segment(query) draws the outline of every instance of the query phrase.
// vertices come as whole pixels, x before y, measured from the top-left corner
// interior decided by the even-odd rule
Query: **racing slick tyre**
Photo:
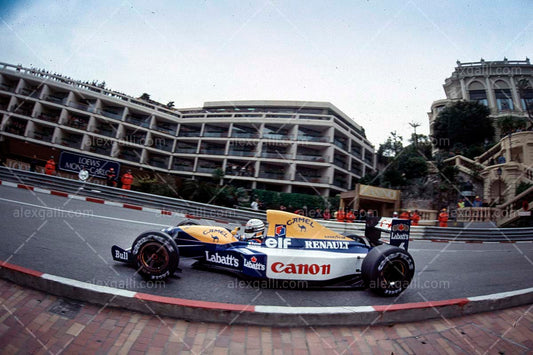
[[[176,226],[178,227],[182,226],[195,225],[200,225],[200,223],[198,223],[198,222],[187,219],[187,220],[182,221],[177,224]]]
[[[162,280],[172,276],[178,267],[179,259],[179,253],[178,248],[174,240],[168,234],[158,231],[149,231],[138,236],[132,244],[131,253],[139,274],[147,280]]]
[[[399,294],[407,288],[411,281],[414,275],[415,265],[412,256],[404,249],[386,244],[382,244],[371,249],[363,261],[361,270],[364,283],[368,287],[375,293],[384,296],[394,296]]]

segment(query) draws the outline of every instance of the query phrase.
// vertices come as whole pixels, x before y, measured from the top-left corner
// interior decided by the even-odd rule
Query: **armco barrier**
[[[0,167],[0,180],[15,182],[21,186],[34,186],[52,190],[52,194],[58,195],[65,194],[74,194],[87,197],[93,201],[116,201],[135,209],[138,206],[153,207],[165,211],[177,212],[188,216],[232,223],[244,223],[251,218],[265,219],[265,213],[241,209],[235,209],[161,196],[94,184],[21,170]],[[505,242],[528,241],[533,240],[533,228],[466,228],[449,227],[445,228],[426,226],[412,226],[410,236],[414,239],[423,239],[439,241],[488,242]],[[320,220],[321,224],[339,233],[348,234],[364,234],[365,223],[343,223],[335,221],[328,221]]]

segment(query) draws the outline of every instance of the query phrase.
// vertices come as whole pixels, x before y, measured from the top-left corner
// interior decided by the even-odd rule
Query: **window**
[[[469,92],[470,100],[486,106],[488,106],[488,103],[486,94],[485,90],[470,90]]]
[[[495,93],[497,106],[499,111],[504,111],[513,110],[514,108],[512,100],[511,91],[510,89],[495,89]]]

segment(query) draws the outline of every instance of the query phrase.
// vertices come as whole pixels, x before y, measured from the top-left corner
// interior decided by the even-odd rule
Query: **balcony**
[[[156,122],[154,126],[153,125],[153,129],[167,134],[175,136],[176,135],[177,127],[175,124],[172,124],[164,122]]]
[[[309,135],[298,135],[297,139],[298,141],[317,142],[326,142],[326,143],[330,140],[326,137]]]
[[[260,178],[278,180],[285,180],[285,174],[284,172],[272,171],[266,171],[264,172],[260,172],[258,177]]]
[[[45,99],[47,101],[58,104],[65,105],[67,100],[67,97],[65,96],[52,95],[48,95]]]
[[[291,158],[290,154],[278,152],[277,151],[273,152],[267,151],[268,152],[263,152],[261,153],[261,157],[265,158],[276,159],[285,159],[283,160],[291,159]]]
[[[320,155],[313,155],[297,154],[296,156],[296,160],[310,161],[315,162],[326,162],[327,158]]]
[[[291,135],[286,134],[270,133],[264,133],[263,136],[264,139],[281,140],[291,140],[293,136]]]
[[[14,94],[16,85],[15,83],[3,83],[1,84],[0,85],[0,90],[11,92],[13,92]]]
[[[235,156],[250,157],[254,157],[256,153],[252,150],[233,150],[233,149],[229,151],[228,155]]]
[[[148,159],[148,165],[155,167],[164,169],[168,169],[168,158],[158,157],[153,157]]]
[[[79,149],[82,141],[82,136],[66,135],[61,139],[61,144],[64,146],[75,148]]]
[[[88,121],[90,119],[72,115],[70,116],[69,116],[67,121],[65,124],[70,127],[82,130],[86,130],[87,129]]]
[[[182,171],[192,172],[194,167],[192,162],[183,161],[179,160],[175,160],[173,164],[173,170]]]
[[[129,161],[138,163],[140,159],[141,155],[141,150],[139,149],[133,149],[129,148],[124,150],[124,147],[123,150],[119,155],[118,157],[121,159],[127,160]]]
[[[127,115],[125,121],[132,124],[142,127],[149,128],[150,124],[150,118],[148,117],[143,119],[134,117],[135,116]]]
[[[39,98],[40,88],[36,86],[34,87],[27,88],[23,88],[20,90],[20,94],[28,96],[34,98]]]
[[[43,112],[37,116],[37,119],[43,120],[48,122],[57,123],[58,123],[59,117],[59,113],[54,114]]]

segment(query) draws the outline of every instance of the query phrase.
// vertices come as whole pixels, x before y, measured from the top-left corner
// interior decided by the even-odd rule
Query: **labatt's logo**
[[[297,264],[291,263],[285,264],[281,262],[276,262],[271,265],[271,270],[275,273],[300,274],[309,275],[307,274],[316,275],[318,274],[327,275],[331,273],[331,264],[321,264],[323,265],[315,264]]]
[[[220,264],[228,266],[237,267],[239,266],[239,260],[231,255],[221,256],[217,253],[213,254],[210,255],[208,251],[205,251],[206,259],[206,261],[212,262],[213,263]]]
[[[257,262],[257,258],[255,256],[251,256],[253,257],[249,260],[244,259],[244,266],[251,269],[265,271],[266,268],[264,264],[260,263]]]

